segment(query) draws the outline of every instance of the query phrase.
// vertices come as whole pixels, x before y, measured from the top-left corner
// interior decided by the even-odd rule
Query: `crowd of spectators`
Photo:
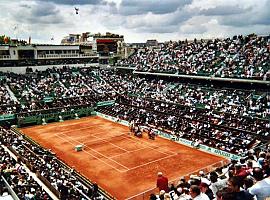
[[[206,175],[202,170],[199,174],[190,175],[190,178],[182,178],[177,182],[168,185],[167,189],[160,188],[159,194],[150,194],[150,200],[163,199],[186,200],[195,199],[240,200],[252,200],[256,198],[258,200],[263,200],[267,197],[270,197],[270,146],[266,146],[263,151],[258,149],[257,151],[251,150],[243,152],[241,160],[232,160],[229,165],[215,170]],[[60,193],[60,199],[88,199],[87,197],[94,199],[102,199],[103,197],[99,194],[97,185],[95,183],[92,187],[88,187],[77,178],[73,171],[66,168],[54,157],[48,151],[43,149],[35,144],[29,142],[22,136],[15,132],[6,130],[1,128],[1,145],[11,148],[30,163],[32,172],[39,172],[41,176],[48,180],[51,184]],[[19,159],[14,160],[6,150],[1,146],[0,149],[1,159],[0,163],[1,169],[1,173],[7,180],[20,199],[52,199],[33,179],[27,172],[23,164],[24,161]],[[6,195],[7,191],[5,188],[2,193]]]
[[[170,41],[161,45],[160,49],[146,48],[139,50],[127,59],[120,62],[120,65],[135,66],[136,71],[152,72],[193,75],[210,76],[232,78],[243,78],[265,80],[270,80],[270,51],[269,47],[270,41],[270,36],[257,36],[252,34],[245,36],[239,35],[231,38],[221,39],[200,40],[194,39],[194,41]]]
[[[165,199],[184,200],[214,200],[265,200],[270,198],[270,149],[268,145],[264,152],[260,150],[256,151],[247,151],[243,157],[239,160],[234,160],[227,166],[218,168],[208,173],[201,171],[197,174],[193,174],[186,178],[181,178],[178,182],[167,184],[169,183],[163,180],[161,185],[160,174],[157,182],[157,186],[159,189],[159,194],[154,193],[150,195],[150,200],[154,200],[158,199],[161,200]]]
[[[1,101],[0,110],[0,115],[2,114],[6,114],[12,112],[11,106],[17,103],[11,98],[11,97],[8,92],[7,88],[3,85],[5,84],[1,84],[0,89],[0,103]]]
[[[9,87],[17,99],[16,104],[6,105],[1,105],[9,113],[18,114],[18,116],[23,116],[54,112],[68,111],[76,107],[93,107],[97,102],[111,100],[115,100],[116,104],[112,107],[99,110],[102,112],[111,112],[110,114],[122,119],[130,121],[134,120],[143,125],[150,125],[180,137],[198,142],[223,150],[237,154],[245,151],[255,145],[263,143],[269,138],[270,126],[269,120],[270,116],[270,95],[268,90],[239,89],[214,87],[207,85],[200,85],[160,79],[139,77],[128,73],[122,74],[110,69],[72,68],[65,67],[63,68],[54,68],[43,71],[21,75],[12,73],[6,74],[7,80],[1,87],[4,88]]]
[[[97,184],[90,185],[82,181],[73,169],[69,168],[60,161],[49,151],[35,144],[28,141],[21,135],[19,135],[13,131],[1,128],[0,143],[12,149],[19,157],[18,161],[13,160],[8,153],[1,148],[1,171],[10,184],[13,189],[19,197],[21,199],[51,199],[26,172],[22,163],[26,163],[33,173],[37,173],[42,177],[49,182],[52,187],[56,190],[59,195],[59,198],[63,200],[72,199],[78,199],[82,200],[93,199],[104,199],[103,195],[101,195]]]
[[[229,152],[244,157],[237,163],[233,163],[224,169],[219,169],[207,175],[201,174],[201,177],[191,178],[188,183],[183,179],[175,186],[170,186],[169,191],[162,191],[158,198],[165,200],[168,195],[177,199],[208,199],[200,194],[205,192],[209,199],[252,199],[251,195],[255,195],[259,199],[262,186],[270,188],[269,151],[268,147],[262,152],[252,152],[253,147],[268,143],[270,130],[270,95],[269,90],[261,89],[239,89],[179,82],[181,81],[136,76],[130,73],[119,73],[113,69],[72,68],[64,67],[47,69],[43,71],[28,70],[27,74],[1,73],[6,79],[0,81],[0,114],[16,114],[20,116],[54,112],[68,111],[77,107],[95,107],[96,103],[111,100],[116,102],[113,106],[101,107],[97,111],[128,121],[133,121],[137,124],[157,129],[171,134],[177,138],[182,138]],[[270,36],[264,36],[248,35],[222,39],[169,42],[162,44],[161,49],[141,49],[129,58],[120,63],[126,65],[135,65],[137,71],[157,72],[179,74],[269,80],[270,74]],[[91,186],[81,181],[73,170],[64,165],[49,152],[12,131],[1,129],[0,143],[13,149],[20,158],[17,162],[0,146],[1,164],[1,173],[6,179],[20,198],[31,199],[51,199],[48,195],[25,170],[22,163],[28,163],[30,169],[46,179],[59,194],[61,199],[102,199],[96,184]],[[153,193],[151,199],[157,198]],[[267,195],[269,190],[262,191]]]
[[[74,71],[67,67],[59,69],[55,68],[29,74],[19,74],[11,73],[7,74],[7,82],[0,84],[4,86],[8,85],[11,90],[17,99],[16,103],[6,104],[1,104],[2,110],[2,114],[26,113],[43,110],[45,112],[50,109],[57,109],[61,111],[71,109],[75,106],[91,105],[99,101],[104,101],[109,100],[114,96],[111,93],[111,88],[103,82],[97,79],[92,71],[86,68],[79,71]],[[7,98],[11,97],[6,93]],[[5,96],[0,94],[0,97]]]
[[[204,87],[199,85],[194,85],[171,82],[167,82],[163,80],[149,79],[131,76],[130,74],[118,75],[112,72],[107,72],[101,71],[101,77],[109,83],[119,94],[114,107],[100,108],[99,111],[123,120],[134,121],[138,124],[155,127],[161,130],[166,131],[177,136],[233,153],[240,154],[253,146],[265,142],[269,137],[270,127],[269,118],[270,110],[269,93],[266,91],[242,90]]]
[[[168,105],[163,104],[168,109],[173,112],[168,113],[166,109],[164,113],[164,108],[157,104],[155,104],[156,110],[151,110],[151,107],[141,107],[119,104],[117,104],[112,107],[100,108],[99,111],[109,115],[111,115],[120,119],[129,121],[130,120],[134,120],[136,124],[143,126],[149,126],[174,135],[177,137],[184,138],[195,142],[198,141],[202,144],[226,151],[231,153],[240,154],[245,151],[249,148],[256,142],[260,141],[262,144],[261,137],[257,136],[254,132],[248,132],[244,130],[234,129],[228,127],[215,124],[208,121],[197,120],[192,114],[187,111],[180,110],[178,106],[166,104]],[[269,131],[269,127],[267,130]]]
[[[270,114],[270,96],[268,91],[238,89],[226,88],[220,88],[216,87],[182,83],[174,81],[166,81],[162,79],[149,79],[132,76],[128,74],[121,75],[117,74],[112,71],[101,71],[101,77],[113,87],[119,94],[132,94],[154,99],[166,101],[192,107],[202,106],[207,109],[227,113],[227,112],[238,115],[258,117],[259,118],[269,118]]]
[[[9,185],[16,194],[17,195],[19,199],[24,199],[31,200],[29,199],[44,200],[50,200],[51,198],[41,187],[26,170],[25,168],[20,161],[21,160],[16,160],[13,158],[11,156],[1,145],[0,148],[0,152],[1,158],[0,163],[1,175],[5,178]],[[4,186],[3,189],[2,193],[6,192],[7,194],[8,189]]]
[[[149,98],[163,100],[187,106],[201,106],[204,108],[221,112],[229,112],[233,114],[263,118],[269,118],[270,108],[270,94],[264,91],[246,90],[223,88],[212,88],[209,86],[204,86],[165,81],[164,80],[148,79],[132,76],[130,74],[122,75],[118,75],[112,70],[103,70],[96,72],[88,68],[82,69],[72,69],[65,67],[60,69],[55,68],[40,72],[25,75],[21,75],[12,73],[7,75],[7,80],[5,84],[1,84],[3,89],[2,96],[0,92],[0,98],[9,99],[10,103],[6,104],[2,100],[3,109],[2,113],[9,113],[30,112],[34,110],[47,109],[61,107],[67,107],[71,105],[80,105],[115,99],[116,94],[130,93],[142,95]],[[11,100],[5,86],[7,84],[15,95],[18,101]]]

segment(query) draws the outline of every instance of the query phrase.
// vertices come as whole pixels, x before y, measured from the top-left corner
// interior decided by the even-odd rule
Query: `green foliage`
[[[9,37],[5,35],[1,35],[0,38],[0,44],[10,44],[11,42],[11,41],[10,37]]]

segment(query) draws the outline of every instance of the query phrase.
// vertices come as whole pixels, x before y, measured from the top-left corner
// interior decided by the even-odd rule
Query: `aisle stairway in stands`
[[[25,170],[30,176],[31,177],[37,182],[39,186],[41,186],[42,189],[46,191],[49,196],[54,200],[58,200],[59,199],[56,195],[52,193],[48,187],[37,177],[35,173],[31,172],[31,171],[26,165],[22,163],[22,165]],[[6,146],[2,145],[0,146],[3,147],[6,152],[8,152],[8,153],[13,159],[17,161],[18,159]]]
[[[7,90],[9,94],[9,95],[13,101],[18,102],[17,98],[16,97],[7,84],[6,83],[5,87]]]

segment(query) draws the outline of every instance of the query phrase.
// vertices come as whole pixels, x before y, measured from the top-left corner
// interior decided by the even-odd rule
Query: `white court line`
[[[85,146],[97,153],[121,166],[122,166],[128,170],[123,171],[122,169],[121,172],[125,172],[141,167],[158,161],[169,158],[170,157],[177,155],[177,153],[173,152],[172,153],[174,154],[168,154],[160,151],[152,147],[146,146],[146,147],[167,155],[168,156],[166,156],[162,158],[151,161],[137,166],[132,168],[129,168],[116,161],[112,159],[110,158],[112,157],[108,157],[101,153],[91,148],[86,145]],[[122,134],[118,136],[124,136],[124,138],[128,139],[134,142],[134,140],[137,141],[135,140],[142,142],[146,144],[150,144],[150,143],[143,141],[140,140],[136,138],[132,137],[133,138],[135,139],[133,140],[128,137],[127,137],[123,134]],[[71,137],[66,135],[66,136],[70,138],[74,141],[78,142],[80,141],[77,141],[72,138]],[[58,133],[64,135],[66,134]],[[158,148],[160,147],[156,146],[154,146]],[[137,142],[136,142],[136,143],[140,144]],[[108,165],[110,166],[109,163]],[[152,144],[151,146],[153,146]],[[170,150],[169,152],[171,152]],[[127,151],[126,153],[128,153]]]
[[[100,144],[110,143],[104,139],[99,138],[101,139],[92,140],[88,139],[88,138],[86,139],[90,141],[88,142],[80,142],[85,145],[90,145],[95,144],[95,142],[98,142],[99,145]],[[63,134],[61,133],[55,133],[54,135]],[[121,148],[120,147],[113,144],[111,144],[117,147],[117,148]],[[97,141],[106,141],[104,142],[99,142]],[[125,151],[129,151],[124,149],[123,149]],[[91,136],[93,135],[88,135]]]
[[[177,154],[177,153],[167,150],[166,151],[170,152],[173,154],[168,154],[164,152],[162,152],[156,149],[145,145],[147,147],[143,148],[139,149],[139,150],[147,148],[154,149],[152,150],[157,151],[163,154],[168,155],[162,158],[151,161],[137,166],[132,168],[128,168],[130,169],[126,171],[128,171],[144,166],[158,161],[169,158],[169,157],[176,156]],[[147,144],[151,144],[150,143],[143,141],[140,140],[136,138],[133,138],[138,141],[138,140]],[[110,157],[111,158],[116,157],[122,155],[122,154],[120,154]],[[130,137],[125,137],[125,138],[130,140],[133,141],[135,141],[129,138]],[[133,152],[134,151],[127,151],[126,153]],[[125,136],[124,134],[120,134],[122,135],[118,135],[121,136]],[[161,148],[157,146],[156,146],[154,147]],[[139,144],[138,142],[135,143]],[[136,151],[138,150],[133,150]],[[152,144],[151,146],[153,146]],[[123,155],[124,154],[125,154],[124,152]]]
[[[148,145],[148,146],[150,149],[149,145],[152,146],[152,147],[152,149],[153,149],[160,152],[161,153],[165,154],[170,155],[170,154],[160,151],[154,148],[153,148],[154,147],[161,149],[163,149],[158,146],[156,146],[144,141],[142,141],[134,137],[131,137],[135,139],[133,140],[132,140],[128,137],[125,137],[125,138],[130,140],[133,141],[135,140],[140,141],[138,144],[141,142],[142,143],[144,143]],[[91,136],[104,140],[110,139],[114,137],[120,137],[125,136],[126,136],[125,134],[115,135],[113,135],[113,137],[109,137],[103,138],[98,137],[95,135],[99,135],[102,133],[97,133],[99,134],[91,134]],[[78,130],[82,130],[87,129],[93,127],[93,125],[91,125],[86,127],[75,129],[77,130],[70,130],[59,132],[59,134],[63,134],[76,131]],[[110,143],[118,148],[123,149],[121,150],[128,151],[124,149],[116,145],[115,145],[108,141]],[[166,151],[174,154],[176,152],[173,152],[169,150],[164,150]],[[75,125],[79,124],[75,122],[74,125]]]
[[[129,170],[129,168],[116,161],[112,159],[97,151],[91,148],[86,145],[85,144],[86,147],[95,152],[108,159],[112,161],[126,169]],[[70,138],[72,140],[78,143],[82,143],[80,141],[76,140],[75,140],[69,136],[68,136],[64,134],[60,133],[60,134],[65,135],[65,136]]]
[[[95,136],[93,137],[98,138],[97,140],[93,140],[88,142],[83,142],[85,143],[81,142],[86,146],[91,145],[95,143],[96,142],[100,141],[104,141],[103,143],[99,142],[99,144],[102,144],[109,143],[116,147],[125,151],[126,152],[118,154],[116,155],[108,157],[110,158],[114,158],[124,154],[130,153],[142,150],[150,147],[147,147],[149,146],[144,145],[145,147],[133,150],[130,151],[122,148],[121,147],[110,142],[106,139],[103,139],[98,137],[94,135],[89,135],[91,136]],[[114,138],[114,137],[106,137],[109,139]],[[115,136],[115,137],[120,136],[122,135],[119,135]],[[135,143],[139,144],[136,142],[135,142]]]
[[[127,171],[125,170],[120,170],[104,161],[92,154],[84,150],[83,151],[88,154],[102,162],[108,166],[112,167],[113,168],[119,172],[122,173]],[[73,145],[77,145],[64,138],[57,135],[56,136],[56,137],[60,137],[59,138],[64,140]]]
[[[110,139],[116,137],[118,137],[124,135],[126,134],[112,134],[114,135],[110,134],[109,133],[110,137],[105,137],[102,139]],[[98,135],[104,134],[102,133],[98,133],[96,134],[91,134],[91,136],[97,136],[98,138]]]
[[[104,144],[108,142],[100,142],[97,141],[101,141],[99,140],[92,140],[94,141],[85,142],[81,142],[81,144],[83,144],[85,146],[91,145],[98,144]],[[97,142],[99,142],[98,143],[94,143]]]
[[[48,126],[46,129],[48,133],[48,128],[50,132],[52,130],[53,130],[57,127],[63,127],[61,128],[67,127],[75,125],[79,125],[85,122],[73,122],[75,123],[67,124],[49,124],[54,126]],[[89,128],[94,126],[93,125],[85,126],[84,124],[83,128],[75,129],[77,130]],[[96,129],[97,128],[102,125],[94,125]],[[69,132],[74,130],[70,130],[68,131],[62,131],[65,132]],[[42,133],[46,133],[46,131],[44,132],[40,132]],[[57,123],[59,122],[54,122]],[[42,130],[42,127],[41,128]]]
[[[126,152],[130,152],[127,150],[122,148],[117,145],[113,144],[113,143],[108,141],[108,140],[97,137],[98,136],[90,135],[92,136],[99,139],[100,140],[101,140],[105,141],[118,148]]]
[[[104,141],[106,142],[101,142],[97,143],[100,144],[111,143],[106,141],[108,140],[104,139],[95,139],[97,140],[92,140],[88,142],[80,142],[86,146],[90,145],[94,145],[96,141],[97,142],[100,141]],[[146,146],[145,147],[134,150],[129,151],[124,149],[122,150],[126,151],[124,153],[120,153],[116,155],[109,157],[112,158],[128,153],[138,151],[143,149],[150,148]],[[116,145],[112,144],[112,145],[117,147],[118,148],[122,149],[122,148]],[[109,139],[114,138],[114,137],[106,137]],[[62,133],[56,133],[53,135],[57,135]],[[120,136],[118,135],[116,136],[115,137]],[[99,137],[93,136],[97,138]],[[89,135],[92,136],[94,135]]]
[[[149,147],[142,147],[144,148],[140,148],[135,150],[128,151],[124,153],[119,154],[109,157],[112,158],[117,157],[122,155],[125,154],[134,152],[142,150],[147,148]]]
[[[146,146],[144,147],[146,148],[140,148],[142,149],[149,148],[155,151],[157,151],[163,154],[167,155],[167,156],[162,158],[151,161],[147,163],[142,164],[132,168],[128,168],[130,169],[126,171],[128,171],[150,164],[157,161],[165,159],[170,157],[175,156],[178,154],[169,150],[163,149],[173,154],[169,154],[158,150],[154,148],[153,147],[153,146],[159,148],[160,148],[160,147],[153,145],[152,145],[149,143],[136,138],[132,136],[128,137],[127,138],[125,134],[120,134],[122,135],[118,135],[121,137],[124,136],[125,139],[128,139],[136,143],[141,145],[141,143],[146,143],[142,145]],[[122,154],[120,154],[116,155],[109,158],[112,158],[122,155]],[[130,137],[135,139],[134,140],[130,139]],[[139,142],[137,142],[133,140],[141,141]],[[150,144],[152,146],[147,145],[145,144]],[[125,152],[128,153],[133,151],[127,151],[129,152]],[[124,154],[126,153],[122,153]]]
[[[163,154],[170,155],[174,154],[176,153],[169,150],[167,150],[163,148],[161,148],[158,146],[153,145],[149,143],[136,138],[132,136],[128,137],[127,138],[125,134],[119,134],[121,135],[117,135],[112,137],[105,137],[107,138],[103,140],[110,139],[116,137],[120,136],[119,137],[125,136],[123,137],[126,139],[128,139],[136,143],[137,144],[143,145],[141,144],[144,143],[146,144],[142,144],[148,148],[152,149],[159,152]],[[171,153],[173,154],[169,154],[158,150],[158,149],[164,149],[166,151]],[[100,134],[93,134],[95,135],[90,135],[95,137],[98,138],[100,137],[95,136]],[[130,139],[130,137],[135,139],[134,140]],[[159,148],[157,149],[154,148],[154,147]],[[148,144],[150,145],[145,145]],[[118,147],[120,148],[119,145]],[[137,142],[138,141],[140,142]]]
[[[220,161],[219,161],[217,162],[216,162],[212,164],[206,165],[208,166],[197,168],[198,169],[191,171],[193,172],[189,172],[189,173],[184,176],[186,176],[190,174],[194,174],[200,170],[202,170],[214,165],[218,163],[220,163]],[[177,181],[178,179],[179,181],[181,177],[184,177],[182,176],[180,177],[179,177],[170,181],[171,183]],[[206,173],[208,172],[203,171]]]
[[[170,157],[176,156],[177,154],[176,152],[175,154],[166,156],[162,158],[151,161],[137,166],[129,169],[128,171],[139,168],[143,166],[148,165],[155,162],[166,159]]]
[[[81,128],[77,128],[72,130],[70,130],[59,132],[59,134],[64,133],[72,132],[80,130],[88,129],[92,127],[93,129],[93,125],[85,127]]]
[[[169,181],[169,183],[175,183],[175,181],[180,180],[181,177],[184,177],[190,174],[193,174],[197,172],[202,169],[204,169],[217,163],[219,163],[217,162],[213,164],[211,164],[205,167],[201,167],[191,172],[184,175],[180,176],[179,177]],[[152,191],[156,189],[158,187],[153,187],[151,188],[146,190],[138,194],[136,194],[132,196],[125,199],[126,200],[130,200],[136,197],[138,197],[150,191]]]
[[[151,144],[142,140],[135,138],[135,136],[126,137],[126,135],[124,134],[120,136],[124,136],[127,140],[128,139],[132,141],[136,141],[136,140],[140,142],[137,142],[138,144],[143,143],[150,148],[154,150],[167,155],[171,155],[172,154],[165,153],[166,151],[172,153],[173,154],[174,154],[176,153],[169,150],[167,150],[158,146],[154,145]],[[165,151],[165,152],[160,151],[158,149],[160,149]],[[155,149],[154,147],[159,148],[157,149]],[[130,139],[130,137],[132,138],[134,139]]]
[[[177,155],[177,153],[174,153],[176,154],[166,156],[162,158],[151,161],[140,165],[138,165],[134,167],[127,169],[129,170],[123,171],[126,172],[142,167],[159,161],[162,160],[172,157]]]

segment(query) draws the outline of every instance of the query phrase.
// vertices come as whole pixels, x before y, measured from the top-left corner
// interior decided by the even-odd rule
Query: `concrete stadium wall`
[[[37,68],[40,71],[46,70],[46,69],[55,67],[58,68],[62,68],[63,66],[76,67],[89,67],[98,65],[98,63],[93,63],[89,64],[73,64],[57,65],[51,65],[35,66],[28,66],[31,67],[34,72]],[[20,74],[22,74],[26,73],[26,70],[27,66],[24,66],[20,67],[0,67],[0,71],[5,72],[12,72]]]

